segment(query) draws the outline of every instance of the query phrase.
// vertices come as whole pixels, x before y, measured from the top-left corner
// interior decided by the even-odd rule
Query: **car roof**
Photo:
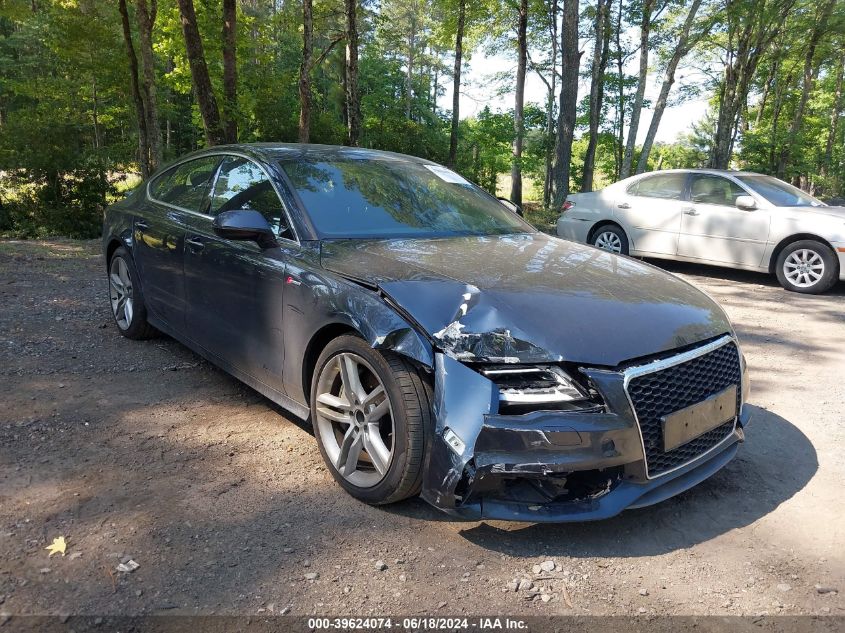
[[[412,156],[386,151],[364,148],[332,145],[289,143],[242,143],[238,144],[219,145],[206,148],[197,153],[218,152],[240,152],[268,162],[283,160],[304,160],[308,159],[320,161],[331,160],[356,160],[369,159],[390,160],[431,164],[432,161]]]
[[[637,176],[644,176],[665,173],[697,173],[719,175],[735,176],[748,175],[758,176],[762,175],[756,172],[726,169],[704,168],[679,168],[677,169],[668,169],[645,172],[641,174],[637,174]]]

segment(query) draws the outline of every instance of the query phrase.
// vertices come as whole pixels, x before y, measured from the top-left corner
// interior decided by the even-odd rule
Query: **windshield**
[[[779,207],[826,206],[824,203],[797,188],[771,176],[759,175],[737,175],[739,180],[774,205]]]
[[[340,158],[328,161],[310,160],[280,163],[295,189],[320,236],[327,238],[352,238],[437,237],[471,235],[496,235],[533,232],[532,228],[490,195],[443,166],[387,158],[373,159]]]

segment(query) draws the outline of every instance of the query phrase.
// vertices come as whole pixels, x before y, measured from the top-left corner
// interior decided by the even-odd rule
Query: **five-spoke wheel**
[[[114,319],[121,334],[131,339],[144,339],[153,337],[158,333],[147,321],[147,312],[140,286],[136,282],[138,277],[130,253],[123,247],[119,247],[114,251],[108,263],[108,278],[110,303]]]
[[[369,503],[378,504],[397,501],[417,493],[421,483],[422,460],[428,434],[432,426],[429,396],[430,388],[410,361],[396,354],[375,350],[358,336],[344,335],[333,340],[326,346],[317,362],[311,386],[311,407],[314,430],[322,456],[333,476],[352,495]]]

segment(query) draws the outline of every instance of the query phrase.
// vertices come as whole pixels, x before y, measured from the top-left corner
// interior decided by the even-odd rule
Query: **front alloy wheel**
[[[825,292],[834,285],[838,277],[838,262],[834,253],[829,247],[822,243],[812,240],[802,240],[789,245],[781,252],[776,263],[776,271],[778,279],[782,286],[788,290],[801,293],[814,294]]]
[[[426,437],[432,426],[429,399],[430,389],[417,370],[407,359],[395,354],[375,350],[359,337],[346,335],[331,341],[318,359],[311,387],[311,408],[314,431],[322,457],[336,481],[353,496],[371,504],[391,503],[416,494],[420,487]]]

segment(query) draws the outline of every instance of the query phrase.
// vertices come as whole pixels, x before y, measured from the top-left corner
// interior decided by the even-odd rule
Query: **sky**
[[[462,73],[463,85],[461,90],[460,115],[462,119],[474,116],[488,104],[492,110],[505,110],[514,107],[514,96],[512,92],[498,96],[489,86],[492,75],[511,68],[515,75],[516,65],[514,59],[496,55],[486,55],[481,51],[476,51]],[[691,125],[701,119],[706,114],[708,97],[704,96],[665,109],[656,138],[657,142],[674,142],[680,134],[691,131]],[[525,99],[527,103],[545,104],[547,93],[545,85],[535,73],[529,71],[526,78]],[[654,111],[643,109],[638,130],[637,143],[643,143]],[[646,92],[646,99],[655,100],[660,90],[661,76],[650,74]],[[441,108],[451,109],[452,97],[452,85],[450,81],[442,85],[446,92],[437,100]],[[579,100],[589,92],[589,84],[582,81],[579,87]],[[680,78],[685,72],[681,67],[677,74]]]

